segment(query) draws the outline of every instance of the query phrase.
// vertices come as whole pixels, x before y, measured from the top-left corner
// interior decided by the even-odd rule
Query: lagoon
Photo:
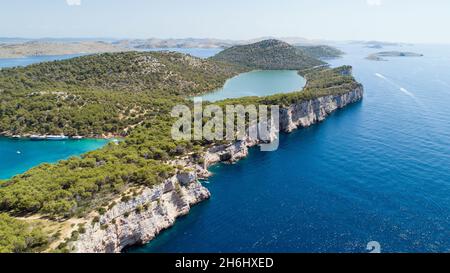
[[[252,72],[243,73],[226,81],[225,85],[221,88],[203,96],[202,97],[203,100],[212,102],[231,98],[235,98],[251,96],[265,96],[280,93],[287,93],[302,90],[306,83],[306,80],[297,73],[297,71],[287,70],[257,70]]]

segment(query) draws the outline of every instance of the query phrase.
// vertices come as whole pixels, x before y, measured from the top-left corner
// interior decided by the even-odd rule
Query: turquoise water
[[[45,62],[68,59],[85,55],[86,54],[72,54],[70,55],[63,55],[41,56],[31,56],[22,58],[0,59],[0,68],[5,68],[21,66],[25,66],[38,63]]]
[[[363,101],[335,113],[322,123],[289,135],[282,135],[280,147],[276,152],[260,152],[254,148],[248,158],[234,165],[221,165],[211,168],[215,175],[206,186],[212,192],[212,198],[194,207],[189,215],[178,220],[174,227],[164,232],[150,244],[129,250],[133,252],[365,252],[368,241],[379,241],[382,252],[450,252],[450,106],[450,47],[436,46],[420,46],[396,49],[426,54],[421,58],[395,58],[383,63],[363,59],[376,51],[356,45],[342,45],[342,49],[348,53],[344,58],[332,61],[332,65],[349,64],[354,65],[354,75],[364,84],[366,93]]]
[[[79,140],[51,141],[16,140],[2,137],[0,138],[0,179],[6,179],[18,174],[22,173],[29,169],[42,163],[51,163],[74,156],[82,154],[102,147],[109,141],[105,140],[89,139]]]
[[[53,141],[46,141],[16,140],[8,138],[0,137],[0,179],[7,179],[13,176],[24,172],[31,168],[43,163],[51,163],[74,156],[82,154],[100,148],[105,145],[108,141],[104,140],[89,139],[79,140]],[[43,56],[32,56],[23,58],[11,59],[0,59],[0,68],[23,66],[43,62],[68,59],[81,56],[84,54],[75,54],[73,55]]]
[[[264,96],[279,93],[285,93],[302,90],[306,82],[304,78],[298,75],[297,71],[287,70],[270,70],[264,71],[258,70],[241,74],[233,78],[228,80],[222,88],[203,96],[203,100],[216,101],[230,98],[234,98],[250,96]]]

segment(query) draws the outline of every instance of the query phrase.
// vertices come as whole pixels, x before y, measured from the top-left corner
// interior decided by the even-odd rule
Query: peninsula
[[[178,217],[187,214],[192,206],[210,197],[210,193],[197,179],[209,177],[208,166],[223,161],[234,162],[248,155],[248,149],[259,144],[257,138],[234,142],[186,141],[174,141],[170,133],[174,119],[169,115],[173,105],[193,103],[188,98],[194,95],[203,94],[223,85],[227,78],[254,69],[295,69],[308,80],[303,91],[264,97],[249,97],[218,102],[219,107],[228,104],[280,105],[280,131],[288,132],[322,121],[332,112],[362,99],[363,87],[353,77],[349,66],[330,69],[323,62],[281,41],[269,40],[247,46],[232,48],[227,52],[205,60],[174,52],[142,52],[108,53],[0,71],[0,94],[2,101],[0,128],[4,135],[37,133],[87,136],[122,135],[125,141],[110,144],[99,150],[53,164],[44,164],[0,183],[0,239],[0,252],[118,252],[130,246],[149,242],[163,230],[173,225]]]

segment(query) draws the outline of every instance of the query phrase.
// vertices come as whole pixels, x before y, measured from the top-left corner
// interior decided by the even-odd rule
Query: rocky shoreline
[[[55,135],[45,135],[26,133],[28,134],[14,134],[10,132],[6,131],[4,132],[0,132],[0,137],[3,137],[11,139],[24,140],[70,140],[93,139],[102,139],[107,140],[120,139],[124,137],[124,135],[114,134],[93,135],[81,136],[77,136]]]
[[[123,251],[127,247],[148,243],[152,240],[162,231],[172,226],[178,217],[188,214],[192,206],[209,198],[211,193],[197,180],[201,178],[206,178],[212,175],[207,169],[212,165],[222,162],[236,162],[247,156],[250,148],[259,144],[258,140],[247,139],[227,145],[216,146],[208,149],[204,156],[204,162],[200,165],[185,159],[181,159],[173,164],[183,163],[184,168],[191,170],[181,172],[152,189],[146,188],[139,195],[128,201],[120,201],[99,218],[98,222],[86,224],[85,230],[71,246],[72,252],[87,253],[114,253]],[[333,112],[348,105],[362,100],[364,92],[362,85],[344,94],[324,96],[319,98],[300,102],[280,109],[280,131],[288,133],[300,128],[306,127],[322,121]]]

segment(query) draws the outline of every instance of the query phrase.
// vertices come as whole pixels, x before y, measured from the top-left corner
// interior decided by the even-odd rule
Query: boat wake
[[[390,84],[395,87],[400,91],[414,99],[417,103],[418,102],[416,96],[405,88],[399,85],[393,81],[389,79],[385,76],[379,73],[375,73],[375,76],[384,80]]]

